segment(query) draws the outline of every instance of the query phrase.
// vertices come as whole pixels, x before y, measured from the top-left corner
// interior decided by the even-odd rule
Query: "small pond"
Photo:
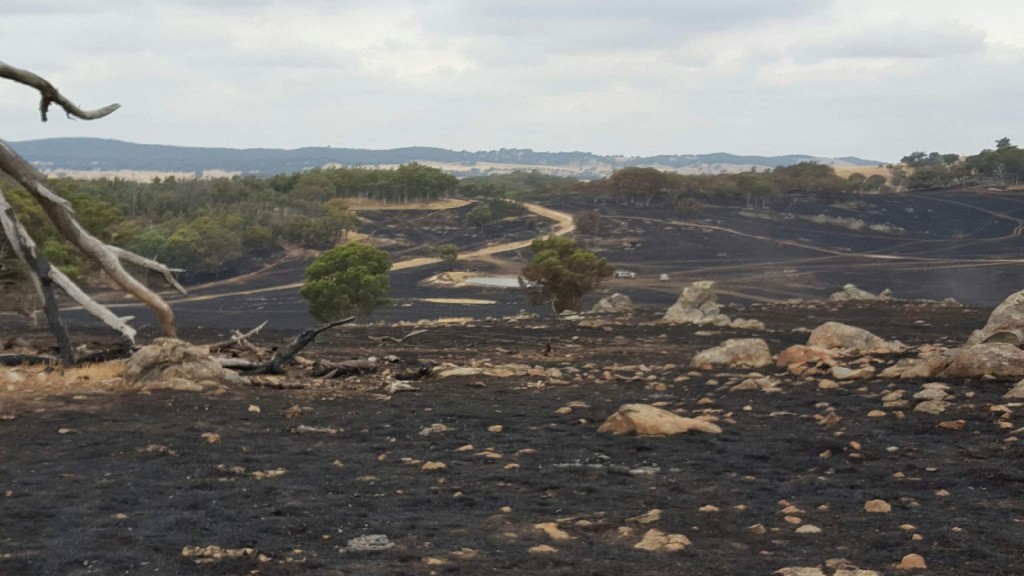
[[[468,285],[507,288],[519,288],[518,276],[480,276],[466,278],[463,282]]]

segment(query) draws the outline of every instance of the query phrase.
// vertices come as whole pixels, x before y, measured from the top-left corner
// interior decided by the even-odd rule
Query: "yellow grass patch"
[[[461,199],[446,199],[423,203],[414,202],[410,203],[387,203],[376,200],[357,198],[342,198],[350,210],[363,211],[404,210],[445,210],[459,208],[470,203],[469,201]]]
[[[70,381],[99,381],[120,378],[124,372],[125,368],[125,360],[116,360],[107,362],[88,364],[74,367],[65,371],[64,378]]]
[[[887,181],[891,180],[892,174],[890,168],[875,166],[842,166],[834,168],[837,175],[841,177],[846,178],[855,173],[860,173],[867,177],[874,175],[881,175],[885,177]]]

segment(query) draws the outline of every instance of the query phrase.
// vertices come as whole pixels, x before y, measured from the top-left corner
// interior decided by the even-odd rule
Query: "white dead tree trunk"
[[[161,264],[116,247],[107,245],[93,236],[78,223],[69,202],[51,191],[47,185],[47,178],[0,139],[0,170],[13,178],[31,194],[63,237],[80,251],[98,263],[116,284],[149,307],[157,318],[165,334],[173,337],[176,331],[173,311],[161,297],[129,274],[121,264],[121,260],[157,271],[178,291],[185,295],[185,289],[173,279],[172,270]],[[31,270],[37,288],[53,283],[60,287],[79,305],[130,340],[134,339],[135,331],[108,309],[90,298],[76,285],[58,270],[46,263],[17,219],[0,190],[0,215],[5,235],[18,256]],[[42,121],[46,121],[50,105],[57,104],[70,117],[90,120],[103,118],[121,107],[116,103],[94,111],[82,110],[66,98],[50,83],[34,73],[13,67],[0,60],[0,77],[35,88],[41,95],[40,112]],[[55,319],[50,319],[52,327]]]

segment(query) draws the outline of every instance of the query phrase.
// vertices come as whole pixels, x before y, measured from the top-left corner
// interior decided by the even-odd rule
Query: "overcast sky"
[[[88,136],[177,145],[293,148],[307,146],[390,148],[419,145],[474,150],[508,148],[632,155],[708,153],[852,155],[891,162],[912,151],[976,152],[1004,136],[1024,142],[1024,2],[1018,0],[389,0],[103,0],[0,0],[0,60],[44,75],[86,109],[119,101],[125,108],[96,122],[70,121],[55,113],[48,124],[38,122],[36,94],[10,82],[0,84],[0,138],[13,141],[61,136]]]

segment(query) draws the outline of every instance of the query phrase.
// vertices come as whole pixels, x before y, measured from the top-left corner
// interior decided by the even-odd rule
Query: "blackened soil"
[[[297,392],[237,387],[219,395],[171,392],[92,395],[64,399],[64,408],[33,410],[32,403],[1,407],[0,443],[0,575],[98,574],[768,574],[786,566],[818,566],[835,557],[884,574],[907,553],[922,554],[932,574],[967,575],[1024,574],[1019,558],[1024,534],[1024,452],[996,422],[1007,381],[948,381],[956,400],[941,417],[905,411],[905,417],[867,418],[886,391],[917,392],[922,382],[871,380],[828,391],[784,377],[784,393],[726,392],[730,384],[747,373],[690,373],[687,363],[695,352],[729,337],[764,336],[774,352],[807,338],[800,328],[812,328],[826,318],[846,321],[913,345],[961,339],[984,321],[988,310],[908,304],[840,306],[765,306],[725,312],[765,320],[770,330],[757,333],[653,325],[654,312],[602,327],[580,327],[576,321],[480,321],[474,325],[437,327],[400,345],[378,346],[366,336],[404,334],[408,328],[358,327],[326,334],[309,355],[338,358],[386,353],[458,363],[522,363],[563,370],[569,383],[537,386],[545,377],[463,377],[417,381],[418,391],[378,397],[370,380],[333,382]],[[722,418],[723,434],[649,438],[615,437],[597,433],[597,426],[622,403],[661,402],[686,414],[712,413]],[[198,564],[182,555],[183,546],[253,547],[267,557]],[[632,548],[650,527],[687,536],[693,544],[681,553],[646,552]],[[384,534],[395,546],[380,552],[339,552],[351,538]],[[783,517],[783,500],[803,511],[794,514],[823,532],[801,536]],[[554,541],[533,525],[556,521],[573,539]],[[879,497],[893,504],[890,514],[867,514],[863,502]],[[626,521],[653,508],[663,509],[662,519],[648,526]],[[831,408],[842,420],[822,427],[815,418]],[[299,425],[336,428],[337,433],[295,433]],[[939,421],[964,419],[961,431],[936,428]],[[426,461],[445,463],[443,471],[421,472]],[[556,553],[530,554],[531,546],[554,546]],[[423,435],[424,429],[440,422],[450,430]],[[572,401],[581,403],[568,415],[554,412]],[[284,470],[284,474],[259,479],[252,473]],[[295,404],[306,409],[295,418],[285,414]],[[756,523],[768,528],[764,535],[747,530]],[[219,434],[220,443],[207,443],[204,433]]]

